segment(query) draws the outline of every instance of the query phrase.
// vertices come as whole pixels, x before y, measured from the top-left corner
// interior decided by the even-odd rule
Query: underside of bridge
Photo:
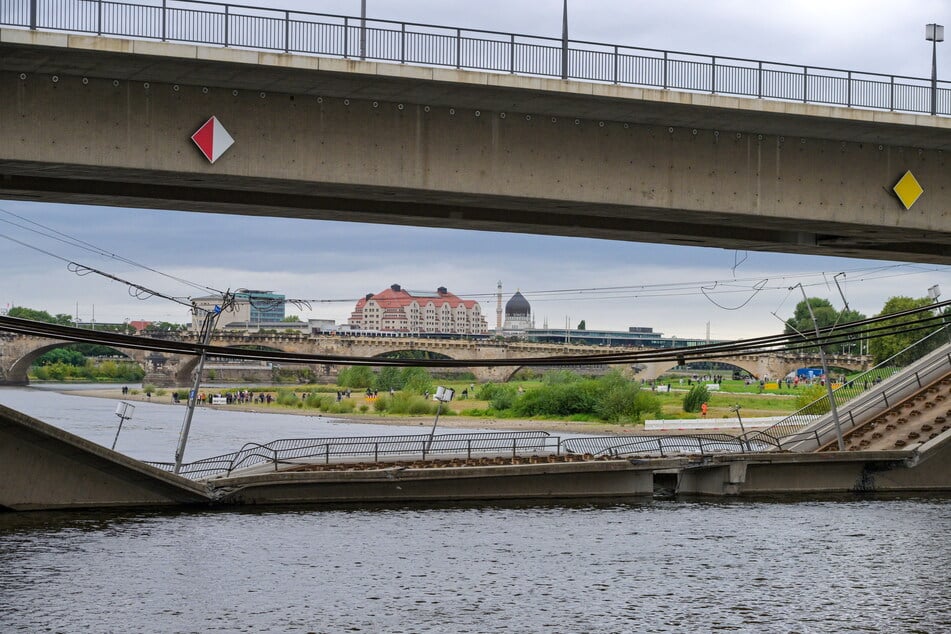
[[[0,198],[534,233],[690,245],[940,263],[951,263],[951,222],[944,185],[951,139],[951,123],[938,118],[464,71],[14,30],[0,30]],[[214,113],[235,139],[235,146],[212,166],[189,141],[192,133]],[[910,169],[925,190],[913,208],[906,211],[890,189]]]

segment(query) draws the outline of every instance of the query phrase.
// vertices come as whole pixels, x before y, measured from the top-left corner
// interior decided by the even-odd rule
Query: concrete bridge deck
[[[439,460],[408,465],[381,462],[358,469],[351,466],[341,469],[309,468],[301,464],[277,466],[276,471],[259,469],[194,482],[155,468],[0,406],[0,510],[78,509],[108,507],[149,507],[266,504],[307,504],[526,499],[579,499],[651,497],[658,483],[675,474],[673,492],[679,495],[752,495],[951,491],[951,430],[912,450],[796,454],[775,452],[689,456],[597,459],[579,455],[577,460],[501,460],[498,464],[448,465]]]
[[[11,141],[0,146],[0,197],[36,200],[520,232],[937,263],[951,263],[951,219],[943,186],[951,140],[950,118],[463,70],[0,28],[0,137]],[[190,135],[214,113],[235,138],[235,145],[212,166],[194,149]],[[890,189],[910,169],[925,190],[912,210],[905,210]]]

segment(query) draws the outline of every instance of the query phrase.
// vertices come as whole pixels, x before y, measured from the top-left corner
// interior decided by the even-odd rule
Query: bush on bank
[[[695,413],[701,410],[702,404],[710,401],[710,394],[708,388],[704,385],[699,383],[692,386],[688,392],[684,397],[683,402],[683,408],[685,412]]]
[[[560,371],[546,375],[541,386],[521,393],[518,388],[511,385],[486,384],[479,390],[478,398],[489,401],[490,409],[502,417],[561,417],[579,419],[592,418],[608,422],[640,422],[649,415],[659,416],[661,411],[660,401],[654,394],[627,380],[617,372],[595,379],[587,379],[567,371]]]

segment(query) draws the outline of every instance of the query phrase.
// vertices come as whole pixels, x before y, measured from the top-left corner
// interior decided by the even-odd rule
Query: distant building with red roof
[[[128,321],[129,326],[133,327],[137,333],[139,333],[147,329],[153,323],[150,321],[138,320]]]
[[[486,334],[487,324],[478,301],[461,299],[440,286],[435,293],[411,293],[394,284],[378,294],[369,294],[358,301],[348,321],[350,328],[357,330],[418,333],[459,334]]]

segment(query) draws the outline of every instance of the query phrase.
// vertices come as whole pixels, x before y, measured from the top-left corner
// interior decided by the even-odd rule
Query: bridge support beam
[[[150,466],[0,405],[0,506],[15,510],[68,509],[119,506],[166,506],[207,503],[210,499],[201,486]]]

